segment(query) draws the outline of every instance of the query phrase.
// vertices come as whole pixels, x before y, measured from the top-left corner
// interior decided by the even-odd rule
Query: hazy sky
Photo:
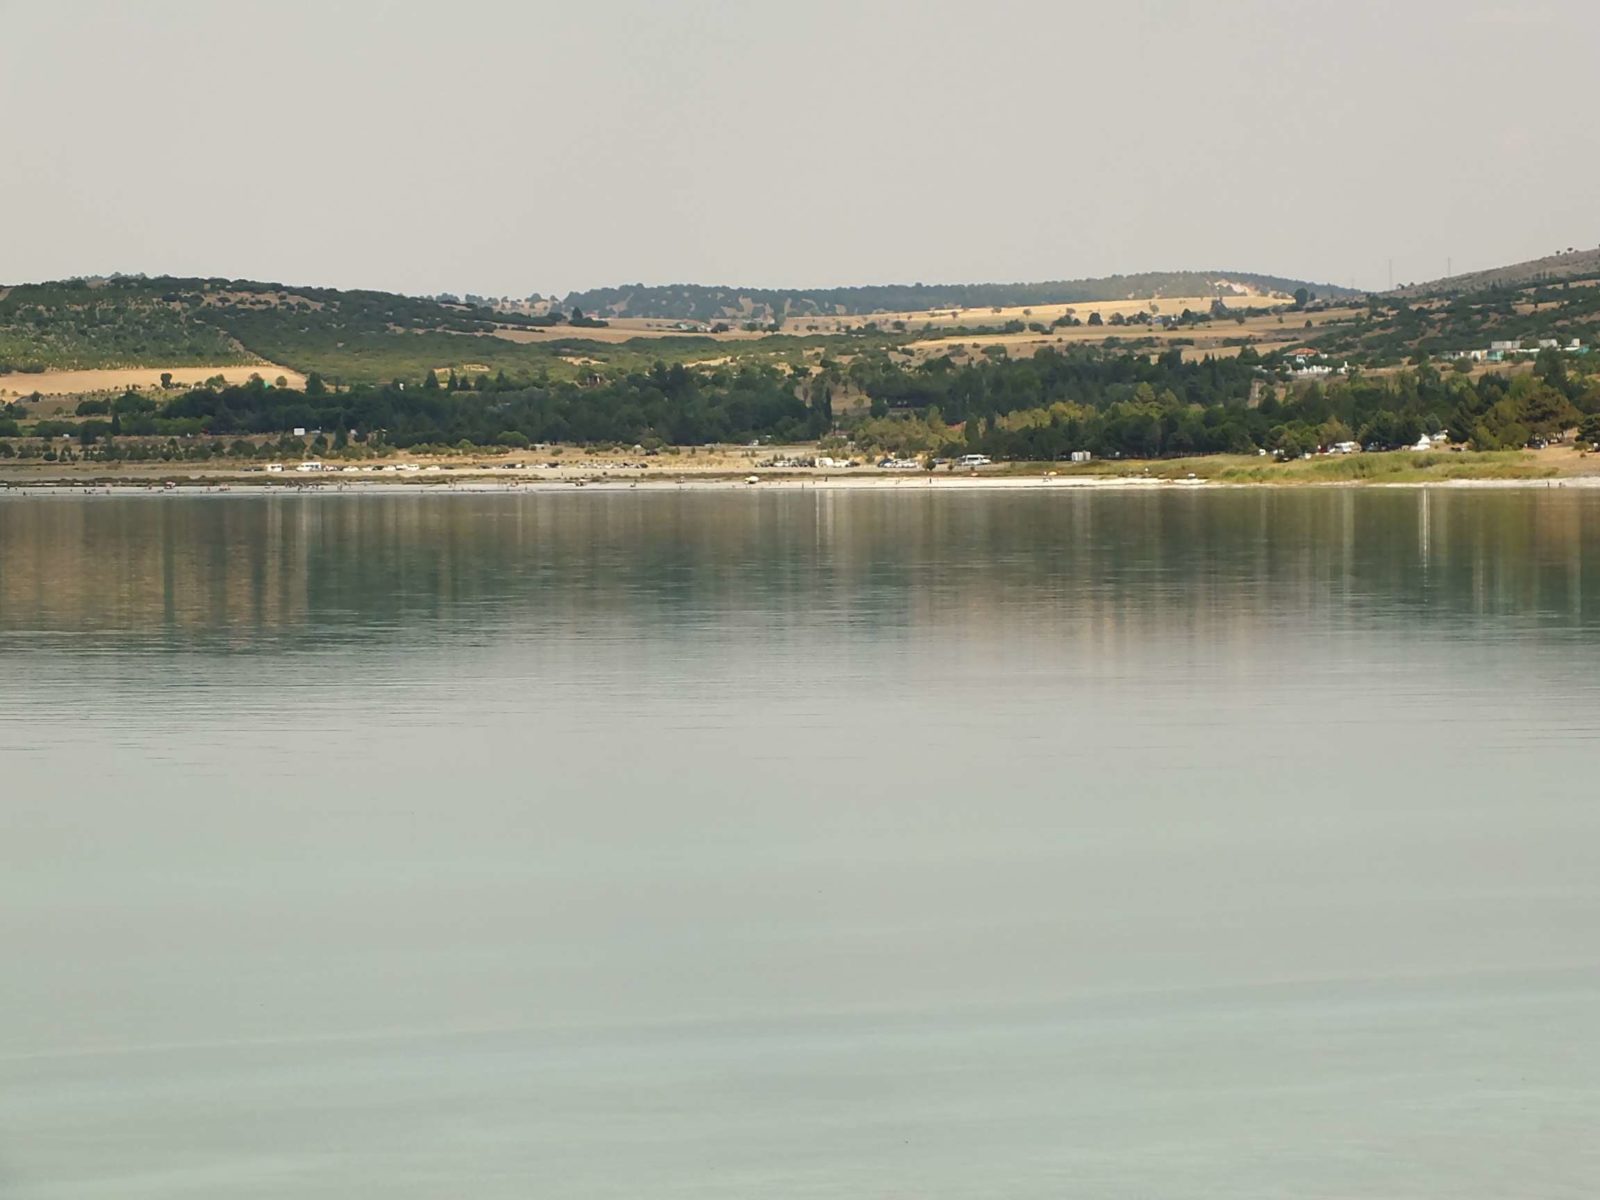
[[[1228,267],[1367,286],[1417,280],[1600,242],[1595,71],[1600,5],[1590,1],[1006,3],[653,0],[601,3],[0,0],[0,282],[117,271],[250,277],[296,283],[519,295],[635,281],[787,285],[1048,279],[1152,269]]]

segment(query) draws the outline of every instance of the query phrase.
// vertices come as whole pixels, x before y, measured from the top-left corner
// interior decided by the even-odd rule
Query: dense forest
[[[1405,447],[1424,433],[1444,433],[1480,449],[1514,448],[1579,427],[1587,440],[1600,440],[1600,381],[1559,351],[1544,351],[1532,371],[1477,376],[1427,365],[1386,377],[1345,377],[1330,383],[1288,384],[1283,361],[1261,359],[1248,349],[1236,357],[1184,362],[1178,349],[1156,357],[1084,349],[956,364],[946,357],[905,365],[881,353],[799,369],[729,363],[706,371],[668,363],[586,385],[485,375],[336,388],[313,374],[303,391],[272,386],[259,379],[242,386],[196,388],[161,398],[138,392],[80,403],[76,420],[27,422],[27,405],[11,404],[0,417],[0,438],[73,436],[84,449],[109,458],[141,439],[205,439],[206,455],[225,443],[232,454],[263,455],[283,449],[292,430],[305,429],[314,450],[353,453],[413,447],[523,447],[536,443],[667,446],[720,442],[817,440],[866,452],[937,453],[958,448],[1013,460],[1056,460],[1082,450],[1100,457],[1151,457],[1272,451],[1288,458],[1339,442],[1358,441],[1371,448]],[[850,412],[834,411],[837,397],[854,396]],[[0,455],[37,450],[0,442]]]
[[[612,316],[692,319],[696,320],[741,319],[767,320],[812,315],[859,315],[886,312],[915,312],[951,308],[1005,307],[1216,294],[1225,281],[1288,295],[1303,287],[1326,297],[1357,295],[1347,289],[1246,272],[1156,272],[1098,278],[1031,283],[885,285],[806,289],[749,288],[684,284],[653,286],[638,284],[574,292],[563,304]]]
[[[210,437],[222,439],[280,438],[299,428],[324,436],[318,447],[526,446],[533,442],[684,445],[757,439],[797,440],[826,433],[829,414],[824,404],[811,411],[789,378],[775,368],[745,366],[704,374],[674,364],[588,387],[567,383],[530,384],[504,376],[455,377],[442,382],[430,374],[421,382],[335,388],[313,373],[304,390],[275,387],[258,378],[245,385],[199,387],[162,399],[133,390],[117,398],[80,402],[75,419],[25,423],[26,404],[14,403],[0,414],[0,437],[73,435],[86,445],[117,439]]]
[[[1082,449],[1104,457],[1149,457],[1266,450],[1292,456],[1350,440],[1375,448],[1401,447],[1440,431],[1482,450],[1519,447],[1536,438],[1556,436],[1600,410],[1600,380],[1569,373],[1566,355],[1547,350],[1532,373],[1477,378],[1427,365],[1387,377],[1339,377],[1330,383],[1290,384],[1281,359],[1264,360],[1248,349],[1237,357],[1185,363],[1176,349],[1154,359],[1089,350],[1066,354],[1046,350],[1028,359],[954,366],[941,359],[911,371],[860,360],[849,369],[872,399],[871,412],[853,431],[858,441],[903,450],[936,450],[957,440],[972,450],[1007,459],[1052,460]]]

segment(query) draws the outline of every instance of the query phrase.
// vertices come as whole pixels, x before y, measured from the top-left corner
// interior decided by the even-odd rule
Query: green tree
[[[1570,397],[1569,383],[1566,364],[1566,356],[1560,349],[1547,347],[1539,351],[1533,372],[1542,382],[1566,396]]]
[[[110,432],[110,424],[106,421],[98,419],[89,419],[80,423],[77,430],[78,438],[81,445],[86,448],[93,445]]]
[[[1578,423],[1579,415],[1563,392],[1549,385],[1536,382],[1524,375],[1515,381],[1509,395],[1520,406],[1520,422],[1535,434],[1546,437],[1559,437],[1567,430]]]

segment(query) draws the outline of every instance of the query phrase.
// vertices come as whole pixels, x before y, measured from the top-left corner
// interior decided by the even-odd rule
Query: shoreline
[[[639,478],[496,479],[477,474],[457,479],[325,479],[266,482],[242,476],[162,476],[147,481],[55,478],[21,482],[0,479],[0,503],[6,498],[172,496],[282,496],[451,495],[464,496],[590,493],[738,492],[745,493],[866,492],[896,494],[1016,491],[1196,491],[1364,489],[1523,490],[1571,489],[1600,491],[1600,475],[1553,476],[1542,478],[1469,478],[1410,481],[1289,479],[1260,482],[1103,475],[1051,476],[1009,474],[953,476],[836,476],[811,478],[786,475],[728,477],[719,475]]]

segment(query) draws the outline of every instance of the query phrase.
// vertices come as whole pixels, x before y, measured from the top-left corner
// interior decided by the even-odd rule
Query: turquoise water
[[[10,1197],[1281,1197],[1590,1197],[1600,1190],[1600,497],[1569,491],[1245,491],[1176,493],[732,494],[4,497],[0,506],[0,1194]]]

